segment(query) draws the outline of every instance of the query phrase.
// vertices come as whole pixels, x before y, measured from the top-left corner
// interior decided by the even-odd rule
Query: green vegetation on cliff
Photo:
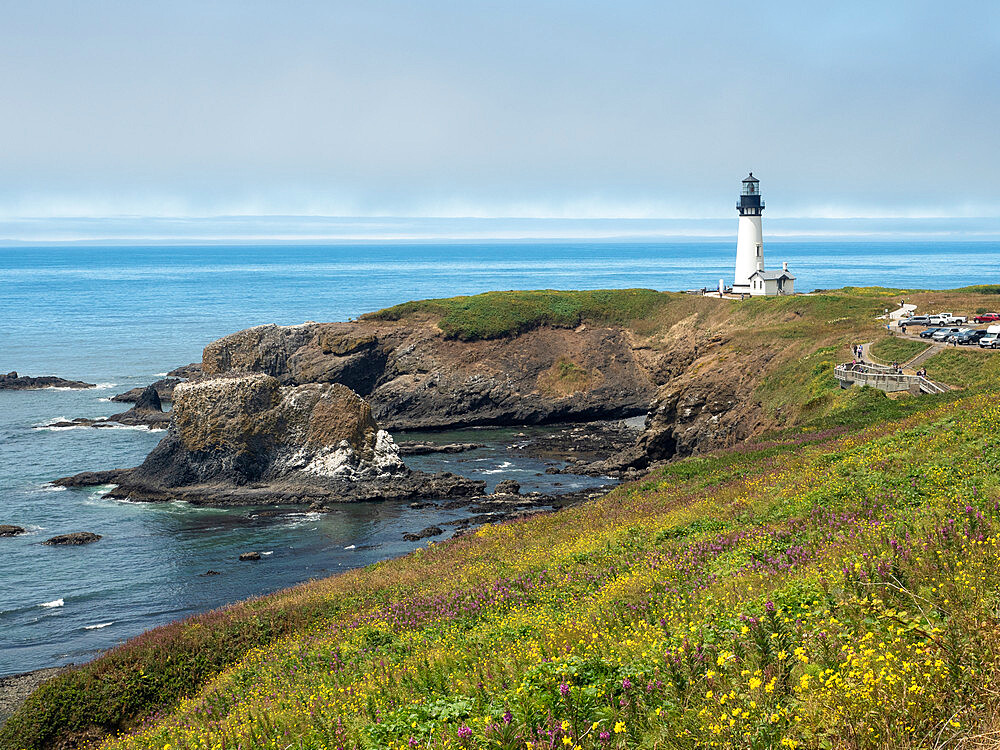
[[[419,316],[434,317],[447,336],[465,341],[496,338],[517,334],[545,325],[575,327],[586,321],[604,324],[623,324],[649,317],[676,295],[644,289],[557,292],[552,290],[493,292],[478,295],[409,302],[362,316],[374,320],[398,320]]]
[[[687,317],[731,342],[717,354],[721,365],[770,367],[754,388],[764,410],[799,411],[799,425],[720,452],[671,463],[593,503],[524,521],[492,526],[401,558],[159,628],[44,686],[0,732],[3,749],[59,747],[125,730],[103,746],[118,750],[302,748],[772,748],[929,748],[964,742],[993,730],[1000,702],[1000,413],[993,355],[957,350],[941,361],[941,371],[966,378],[965,393],[892,399],[869,389],[839,391],[831,367],[849,353],[849,343],[877,338],[875,315],[897,292],[859,290],[702,308],[703,301],[674,294],[632,322],[634,329],[667,331]],[[587,376],[569,361],[552,374],[559,381]],[[975,294],[939,293],[957,309],[954,296],[976,305]],[[766,343],[768,360],[752,359]],[[507,310],[497,320],[519,318]]]

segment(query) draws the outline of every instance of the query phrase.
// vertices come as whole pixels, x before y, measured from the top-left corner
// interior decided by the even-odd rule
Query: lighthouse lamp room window
[[[787,263],[783,263],[783,269],[778,272],[767,272],[764,267],[762,225],[762,216],[764,205],[760,191],[759,181],[751,172],[742,182],[742,188],[737,207],[739,219],[734,283],[732,289],[734,294],[757,296],[773,296],[794,294],[794,277],[788,270]]]

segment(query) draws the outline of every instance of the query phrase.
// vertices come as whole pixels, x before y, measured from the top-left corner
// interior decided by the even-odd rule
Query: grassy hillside
[[[1000,590],[1000,412],[993,397],[981,395],[851,436],[812,432],[731,453],[680,462],[595,503],[526,522],[481,528],[476,534],[275,597],[283,608],[312,612],[287,634],[252,650],[193,695],[128,736],[106,742],[108,748],[419,747],[778,747],[927,747],[978,731],[996,709],[1000,674],[1000,631],[995,614]],[[212,644],[201,631],[223,633],[227,625],[199,617],[119,650],[118,661],[131,651],[137,680],[157,680],[172,656],[186,653],[188,639]],[[66,680],[42,690],[3,733],[5,747],[34,746],[59,715],[46,712]],[[78,701],[96,703],[126,687],[91,677],[74,685]],[[266,626],[253,605],[235,612],[237,619]],[[157,662],[143,663],[144,647],[157,646]]]
[[[766,344],[784,351],[757,390],[765,405],[818,403],[811,425],[787,429],[727,452],[678,461],[593,503],[525,521],[494,526],[387,562],[157,629],[44,686],[0,732],[4,749],[55,747],[99,738],[106,730],[129,732],[103,742],[106,748],[469,748],[784,747],[797,748],[938,747],[993,731],[1000,700],[1000,411],[995,377],[982,377],[962,395],[891,399],[867,389],[840,392],[829,374],[846,345],[878,330],[871,314],[899,292],[849,290],[825,295],[725,304],[670,294],[630,324],[645,335],[663,335],[684,319],[729,338],[733,360]],[[994,363],[956,350],[943,370],[992,375]]]

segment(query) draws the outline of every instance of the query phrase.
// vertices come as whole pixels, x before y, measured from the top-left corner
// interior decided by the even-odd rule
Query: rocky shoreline
[[[41,669],[0,678],[0,727],[4,724],[16,711],[32,693],[46,681],[67,671],[71,667],[54,667]]]
[[[64,379],[56,376],[24,376],[15,371],[0,375],[0,390],[35,390],[51,388],[84,389],[96,388],[96,384]]]

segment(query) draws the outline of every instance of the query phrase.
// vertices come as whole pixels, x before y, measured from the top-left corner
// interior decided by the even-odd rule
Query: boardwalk
[[[934,344],[900,367],[893,367],[874,362],[869,351],[871,342],[860,345],[860,361],[842,364],[835,367],[835,376],[842,388],[846,388],[852,385],[863,385],[877,388],[886,392],[898,392],[905,391],[915,394],[925,393],[930,394],[943,393],[950,390],[949,386],[931,380],[924,376],[905,372],[906,369],[915,367],[937,352],[944,348],[944,344]]]

